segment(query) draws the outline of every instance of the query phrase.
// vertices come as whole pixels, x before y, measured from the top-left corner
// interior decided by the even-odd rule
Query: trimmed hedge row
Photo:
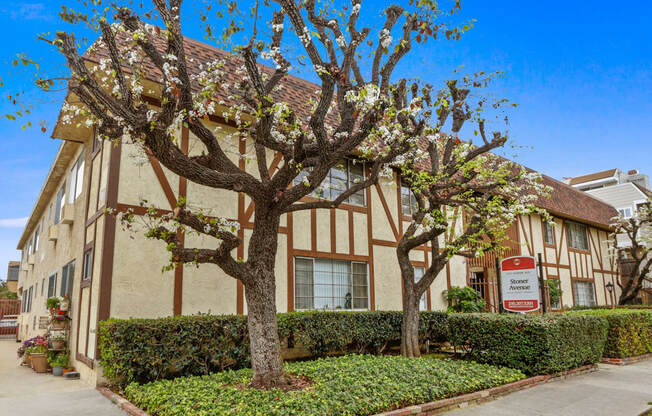
[[[468,353],[468,357],[479,362],[519,369],[529,375],[557,373],[583,365],[597,363],[602,356],[605,346],[608,323],[600,317],[585,314],[542,316],[538,315],[528,316],[484,314],[456,314],[449,316],[450,343],[457,349]]]
[[[577,315],[579,314],[597,316],[605,318],[609,325],[604,356],[610,358],[620,358],[633,357],[649,353],[652,353],[652,311],[617,309],[609,310],[589,310],[571,313]]]
[[[105,377],[114,384],[122,385],[132,382],[140,383],[183,376],[207,374],[227,369],[235,369],[249,366],[249,344],[246,315],[199,315],[149,319],[109,320],[100,323],[98,330],[98,344]],[[316,357],[342,353],[364,353],[379,354],[391,345],[400,344],[402,312],[373,311],[369,312],[301,312],[278,314],[279,335],[285,347],[300,346]],[[440,312],[420,312],[420,334],[422,341],[445,341],[448,337],[447,314]]]
[[[612,305],[614,306],[608,305],[595,305],[593,306],[574,306],[570,308],[570,311],[594,310],[618,309],[624,309],[631,310],[635,309],[638,310],[652,310],[652,305]]]

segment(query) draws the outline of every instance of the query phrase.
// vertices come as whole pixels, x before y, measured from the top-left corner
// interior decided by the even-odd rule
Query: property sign
[[[539,282],[534,257],[526,256],[516,256],[503,259],[501,263],[501,279],[503,306],[505,310],[516,312],[530,312],[538,310],[540,306],[540,299]]]

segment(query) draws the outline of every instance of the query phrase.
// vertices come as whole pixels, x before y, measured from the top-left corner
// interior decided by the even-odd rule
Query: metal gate
[[[0,337],[4,338],[9,337],[14,339],[17,335],[18,326],[17,319],[21,311],[21,299],[0,299]]]

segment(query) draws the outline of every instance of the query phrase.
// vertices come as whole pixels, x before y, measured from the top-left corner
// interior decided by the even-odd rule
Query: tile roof
[[[596,180],[612,177],[617,173],[617,169],[610,169],[608,170],[602,171],[576,177],[571,178],[569,184],[571,185],[575,185]]]
[[[553,191],[549,199],[542,199],[537,202],[538,206],[546,209],[553,214],[598,226],[602,228],[609,228],[610,219],[618,214],[616,210],[609,205],[548,176],[543,176],[544,183],[552,187]],[[225,72],[227,81],[233,85],[238,80],[236,70],[242,63],[242,59],[215,47],[186,37],[184,43],[188,69],[191,74],[196,74],[200,72],[199,63],[207,63],[219,58],[225,60]],[[294,76],[287,76],[282,82],[283,88],[276,94],[276,98],[294,104],[293,109],[302,117],[308,117],[310,113],[309,100],[318,96],[320,86],[313,83]],[[571,183],[578,183],[615,175],[616,169],[605,171],[571,179]],[[158,69],[149,61],[145,61],[144,65],[147,70],[148,78],[154,82],[160,82],[162,75]],[[108,57],[107,51],[97,47],[94,52],[85,52],[84,57],[90,61],[97,62],[102,58]],[[165,51],[165,41],[162,37],[158,37],[153,40],[161,51]],[[222,91],[219,98],[230,104],[228,91]],[[268,73],[274,72],[272,68],[261,65],[262,70]]]
[[[648,197],[651,198],[652,198],[652,190],[650,190],[634,182],[631,182],[632,184]]]

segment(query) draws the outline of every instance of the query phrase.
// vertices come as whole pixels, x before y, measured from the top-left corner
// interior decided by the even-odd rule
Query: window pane
[[[311,259],[295,258],[295,309],[328,309],[343,310],[355,308],[366,309],[368,305],[367,294],[367,267],[365,263],[354,263],[347,261],[327,259]]]
[[[313,309],[313,262],[309,259],[297,258],[295,261],[295,309]]]
[[[577,281],[573,281],[574,296],[574,300],[576,305],[585,306],[591,306],[595,305],[593,282]]]

